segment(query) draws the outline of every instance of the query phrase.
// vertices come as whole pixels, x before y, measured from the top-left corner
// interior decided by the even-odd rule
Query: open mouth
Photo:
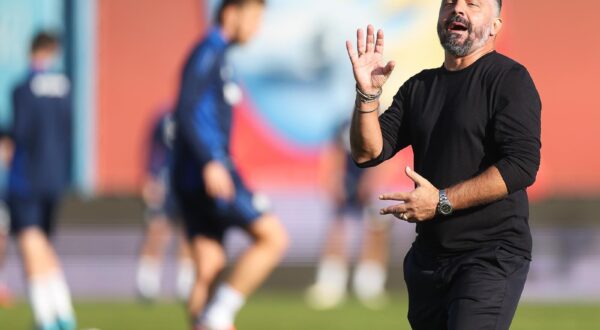
[[[468,26],[466,24],[459,22],[450,22],[447,29],[450,31],[457,32],[461,32],[466,31],[468,30]]]

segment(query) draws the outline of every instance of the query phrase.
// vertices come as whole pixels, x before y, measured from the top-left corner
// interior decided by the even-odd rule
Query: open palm
[[[382,30],[378,31],[375,37],[374,26],[370,25],[367,28],[367,33],[366,38],[362,29],[358,29],[357,34],[357,52],[355,51],[351,41],[346,42],[347,51],[352,64],[354,76],[358,86],[362,92],[369,94],[376,94],[383,86],[394,69],[395,64],[392,60],[386,64],[383,61],[384,39],[384,34]]]

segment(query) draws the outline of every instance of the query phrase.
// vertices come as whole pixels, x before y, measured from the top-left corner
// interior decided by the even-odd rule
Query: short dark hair
[[[217,22],[222,25],[222,15],[224,11],[225,8],[232,5],[237,6],[242,6],[249,3],[255,3],[263,5],[266,5],[266,0],[222,0],[221,4],[218,11],[217,12]]]
[[[37,52],[37,51],[45,49],[57,48],[60,43],[58,36],[52,33],[48,32],[38,32],[33,39],[31,45],[31,53]]]

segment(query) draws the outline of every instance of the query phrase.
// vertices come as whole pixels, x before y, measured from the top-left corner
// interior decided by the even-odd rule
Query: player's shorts
[[[156,207],[147,207],[145,214],[146,221],[152,221],[159,218],[165,218],[175,223],[179,221],[181,214],[180,207],[176,197],[172,190],[173,189],[168,189],[164,200],[162,204]]]
[[[348,216],[354,219],[361,220],[365,206],[363,202],[359,200],[358,196],[355,194],[350,194],[351,192],[347,192],[348,194],[345,199],[338,204],[335,211],[337,215],[342,217],[344,216]]]
[[[181,189],[177,189],[177,199],[179,202],[187,234],[190,239],[199,236],[209,237],[222,242],[225,234],[228,229],[232,227],[238,227],[246,229],[266,211],[267,206],[257,196],[247,189],[239,175],[233,170],[229,170],[235,186],[235,198],[231,201],[227,201],[219,199],[213,199],[206,194],[204,187],[200,187],[194,190]]]
[[[14,235],[18,234],[23,230],[32,227],[40,228],[43,232],[49,235],[53,232],[56,212],[59,199],[58,197],[23,197],[11,196],[8,198],[8,202],[11,218],[11,231]]]
[[[345,194],[345,198],[335,206],[335,212],[338,217],[349,217],[355,219],[361,219],[363,215],[364,209],[369,202],[361,199],[358,189],[363,172],[348,172],[345,173],[343,182]]]
[[[388,230],[392,222],[392,216],[381,216],[379,210],[387,205],[381,201],[374,195],[367,198],[360,198],[358,191],[358,181],[360,177],[353,178],[351,177],[346,177],[344,184],[346,194],[345,199],[335,206],[335,214],[338,219],[350,219],[360,221],[365,221],[365,225],[374,230]]]

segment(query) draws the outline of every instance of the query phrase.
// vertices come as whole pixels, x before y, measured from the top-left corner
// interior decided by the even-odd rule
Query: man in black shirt
[[[418,236],[405,259],[404,269],[409,295],[409,320],[413,329],[509,329],[528,273],[531,256],[531,238],[528,222],[528,202],[526,188],[534,183],[540,160],[541,102],[531,77],[523,66],[495,51],[495,39],[502,26],[500,0],[442,0],[437,32],[446,53],[443,67],[423,71],[410,79],[401,87],[389,109],[378,117],[378,97],[395,64],[382,62],[384,34],[368,26],[366,39],[362,30],[358,30],[358,55],[349,41],[347,45],[357,85],[357,98],[351,132],[352,151],[355,161],[363,167],[375,166],[392,157],[403,148],[413,146],[415,171],[407,167],[406,174],[415,182],[416,190],[384,195],[380,199],[401,202],[381,210],[382,214],[392,214],[403,220],[416,223]]]

